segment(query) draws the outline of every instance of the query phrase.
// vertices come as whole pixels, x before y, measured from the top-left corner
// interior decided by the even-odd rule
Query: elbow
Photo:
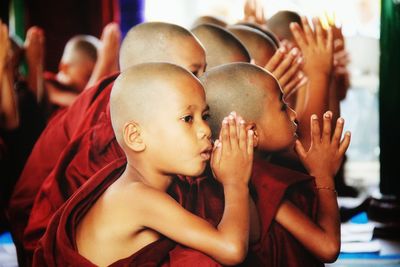
[[[335,262],[339,255],[340,251],[340,241],[333,241],[326,245],[325,248],[320,256],[320,260],[321,260],[325,263],[331,263]]]
[[[248,248],[248,244],[229,244],[231,245],[227,245],[224,249],[225,250],[223,258],[222,256],[220,262],[220,263],[229,266],[238,265],[244,261],[247,255]]]

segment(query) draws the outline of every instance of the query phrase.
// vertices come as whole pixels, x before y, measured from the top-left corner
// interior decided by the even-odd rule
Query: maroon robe
[[[44,180],[53,169],[60,155],[71,139],[90,128],[96,121],[101,112],[104,111],[109,100],[109,95],[114,81],[118,73],[104,79],[94,86],[85,90],[70,107],[58,113],[49,123],[41,135],[36,143],[20,177],[15,187],[9,203],[8,212],[14,241],[19,252],[23,237],[23,233],[29,218],[32,206],[35,198]]]
[[[284,229],[273,220],[277,210],[283,198],[291,200],[304,212],[311,218],[315,218],[316,202],[312,177],[264,162],[255,162],[252,182],[256,192],[255,200],[261,223],[261,236],[260,241],[249,249],[249,254],[242,266],[323,266],[316,259],[305,250],[303,246]],[[74,231],[78,221],[96,200],[121,174],[125,162],[125,158],[120,158],[101,170],[74,194],[55,214],[51,220],[49,225],[35,252],[34,262],[36,266],[60,266],[75,265],[92,266],[91,263],[77,253],[74,238]],[[201,178],[187,178],[176,179],[168,192],[182,205],[187,209],[217,226],[223,214],[223,189],[213,178]],[[113,266],[157,266],[174,266],[178,262],[187,263],[180,266],[219,266],[213,260],[202,254],[187,248],[177,245],[173,241],[163,238],[149,245],[127,258],[116,262]],[[199,254],[203,263],[199,264]]]

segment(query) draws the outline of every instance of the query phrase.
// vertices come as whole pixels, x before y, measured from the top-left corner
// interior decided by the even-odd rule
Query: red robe
[[[248,257],[241,266],[323,266],[313,257],[284,229],[273,220],[280,202],[285,198],[292,200],[300,209],[312,218],[316,215],[316,202],[312,177],[263,162],[255,162],[254,173],[252,180],[256,196],[254,196],[261,222],[261,237],[259,242],[250,248]],[[111,184],[117,179],[123,170],[125,159],[121,158],[109,164],[95,175],[72,196],[55,214],[51,220],[45,234],[36,248],[34,259],[34,266],[66,266],[70,265],[91,266],[93,265],[77,253],[75,241],[75,227],[79,219],[105,190]],[[197,178],[176,179],[168,192],[187,209],[217,226],[223,214],[223,189],[213,178]],[[219,266],[216,262],[201,253],[177,245],[171,240],[164,238],[149,245],[127,258],[117,262],[111,266],[197,266]]]
[[[71,139],[88,129],[97,121],[99,115],[104,111],[109,100],[109,96],[113,83],[118,74],[116,74],[104,79],[94,86],[85,90],[69,108],[62,111],[55,116],[50,122],[37,141],[26,163],[23,171],[15,187],[9,203],[8,213],[12,230],[13,238],[18,250],[20,249],[24,231],[29,217],[34,200],[44,180],[53,169],[60,155]]]

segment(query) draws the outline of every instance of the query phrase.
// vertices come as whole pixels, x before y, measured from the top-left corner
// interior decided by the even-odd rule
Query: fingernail
[[[297,48],[293,48],[291,52],[292,55],[295,56],[298,54],[298,49]]]
[[[279,50],[279,52],[284,53],[286,52],[286,49],[284,47],[280,47]]]
[[[254,133],[254,131],[252,130],[248,130],[248,135],[253,135]]]
[[[236,112],[234,111],[233,110],[230,114],[230,115],[235,116],[236,116]]]
[[[229,120],[233,120],[234,118],[234,116],[233,115],[229,115],[228,118]]]
[[[227,118],[224,118],[222,122],[223,124],[227,124],[228,122]]]
[[[345,134],[345,135],[350,136],[351,136],[351,132],[347,131]]]
[[[298,58],[296,62],[298,63],[296,64],[301,64],[303,62],[303,58],[299,57],[301,58]]]
[[[340,117],[338,120],[338,122],[342,124],[343,122],[344,124],[344,119]]]
[[[332,115],[328,112],[327,111],[324,115],[325,118],[330,118],[331,116]]]
[[[245,124],[245,121],[244,120],[240,120],[240,124]]]
[[[310,117],[314,120],[317,120],[318,118],[316,114],[314,114]]]

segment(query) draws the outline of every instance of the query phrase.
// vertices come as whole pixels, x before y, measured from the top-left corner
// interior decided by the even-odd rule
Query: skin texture
[[[269,60],[273,55],[276,52],[277,48],[273,42],[269,37],[262,33],[254,29],[244,26],[238,25],[228,26],[228,30],[232,33],[242,42],[249,52],[250,55],[256,65],[261,66],[265,66]]]
[[[200,75],[205,71],[206,65],[206,60],[204,48],[197,38],[188,30],[180,26],[173,24],[157,22],[150,22],[138,25],[132,28],[127,34],[121,46],[119,61],[120,69],[123,70],[135,64],[150,62],[167,62],[186,67],[190,71],[196,76]],[[142,40],[140,43],[136,40]]]
[[[252,131],[246,131],[244,121],[237,124],[233,115],[225,119],[222,128],[220,141],[212,148],[210,139],[211,132],[206,120],[208,116],[208,110],[202,85],[193,74],[178,66],[166,63],[149,63],[137,65],[124,71],[115,82],[110,100],[111,119],[116,136],[127,157],[127,167],[119,179],[107,189],[83,218],[77,229],[76,239],[79,253],[98,265],[107,265],[130,255],[164,235],[179,243],[203,252],[225,265],[239,264],[246,257],[250,227],[248,182],[250,177],[253,155],[253,138]],[[195,176],[203,172],[210,157],[213,171],[224,187],[225,207],[222,219],[217,228],[187,211],[182,207],[165,192],[176,174]],[[179,146],[175,145],[178,139]]]
[[[207,68],[209,69],[216,66],[233,62],[250,62],[250,56],[248,52],[242,43],[232,34],[226,30],[220,27],[214,25],[208,24],[202,24],[192,29],[193,34],[198,38],[205,48],[206,54]]]
[[[331,126],[332,112],[327,112],[324,117],[322,134],[317,117],[313,115],[311,123],[311,145],[308,150],[295,136],[296,125],[294,122],[296,115],[294,111],[287,106],[283,99],[283,94],[277,82],[271,74],[260,68],[250,64],[240,63],[235,63],[215,68],[207,72],[201,78],[204,85],[212,116],[210,121],[213,131],[218,131],[220,116],[228,109],[234,109],[241,114],[247,122],[246,128],[254,130],[256,150],[256,157],[262,157],[273,152],[278,152],[291,147],[296,143],[296,149],[300,159],[311,175],[315,176],[319,205],[317,222],[314,222],[297,209],[292,203],[285,201],[280,205],[275,219],[298,239],[315,257],[325,262],[331,262],[335,260],[340,250],[340,226],[338,209],[333,179],[339,167],[350,142],[350,133],[346,133],[342,141],[341,139],[344,121],[339,119],[333,131]],[[246,105],[251,107],[246,109]]]
[[[11,130],[17,128],[19,124],[19,117],[16,98],[13,87],[14,80],[13,78],[14,70],[12,62],[10,59],[12,51],[8,34],[8,29],[6,24],[3,24],[0,20],[0,128]]]

